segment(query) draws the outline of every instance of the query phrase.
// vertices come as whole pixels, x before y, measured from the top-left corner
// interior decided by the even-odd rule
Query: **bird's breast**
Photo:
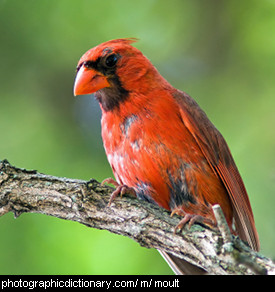
[[[187,171],[189,175],[195,164],[205,160],[191,135],[182,122],[180,116],[175,112],[175,108],[167,112],[167,107],[161,107],[159,111],[154,111],[147,109],[140,113],[129,114],[123,117],[114,114],[109,112],[102,116],[102,133],[103,141],[107,157],[117,181],[121,184],[125,184],[135,188],[139,197],[154,202],[167,209],[171,209],[171,204],[174,205],[178,202],[182,201],[179,196],[192,204],[194,200],[187,189],[185,172]],[[196,189],[195,180],[190,180],[189,185],[189,189]]]

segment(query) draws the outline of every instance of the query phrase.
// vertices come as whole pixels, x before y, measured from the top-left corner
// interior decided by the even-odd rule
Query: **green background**
[[[154,64],[165,78],[176,87],[185,91],[195,98],[227,140],[247,188],[251,201],[264,255],[275,258],[275,248],[274,189],[275,185],[275,141],[274,137],[275,113],[275,1],[271,0],[215,0],[177,0],[165,1],[141,0],[137,1],[67,0],[0,0],[0,159],[6,158],[16,166],[40,171],[47,174],[87,180],[92,177],[100,180],[113,175],[106,159],[100,134],[100,109],[93,96],[73,97],[72,91],[76,65],[81,55],[90,48],[110,39],[125,37],[136,37],[141,40],[135,44]],[[23,214],[16,221],[10,213],[0,218],[0,274],[167,274],[171,271],[156,251],[143,248],[129,239],[104,231],[94,230],[79,224],[37,214]]]

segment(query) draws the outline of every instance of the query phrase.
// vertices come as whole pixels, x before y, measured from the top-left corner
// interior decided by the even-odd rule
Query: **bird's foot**
[[[172,211],[171,215],[172,217],[175,213],[176,214],[183,217],[180,221],[176,226],[174,232],[175,235],[178,230],[180,231],[182,230],[184,226],[188,223],[188,228],[190,229],[194,223],[201,223],[212,227],[216,226],[216,223],[211,219],[204,217],[200,215],[186,213],[182,210],[180,209],[176,209]]]
[[[132,195],[136,197],[136,192],[133,187],[129,187],[126,185],[121,185],[118,183],[112,178],[107,178],[102,181],[101,185],[107,184],[111,184],[115,186],[116,189],[112,192],[108,205],[108,207],[109,207],[114,199],[118,196],[122,197],[123,195],[128,194]]]
[[[115,186],[116,187],[120,186],[119,185],[119,183],[115,182],[117,181],[112,178],[107,178],[105,179],[101,182],[101,185],[107,184],[111,184]]]

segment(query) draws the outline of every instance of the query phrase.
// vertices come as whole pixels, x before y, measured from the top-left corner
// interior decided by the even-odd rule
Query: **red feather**
[[[252,248],[256,250],[260,249],[258,234],[255,225],[252,210],[246,190],[243,182],[233,158],[226,142],[221,134],[209,120],[206,115],[192,99],[185,93],[179,92],[176,96],[180,107],[183,121],[190,132],[192,134],[212,169],[222,181],[228,193],[233,209],[233,218],[235,219],[236,231],[243,240],[247,241]]]

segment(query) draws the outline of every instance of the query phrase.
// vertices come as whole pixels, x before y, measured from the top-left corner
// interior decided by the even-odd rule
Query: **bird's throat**
[[[111,86],[109,87],[104,88],[96,92],[95,95],[96,99],[97,99],[101,106],[102,110],[106,112],[116,110],[114,109],[119,109],[120,105],[127,100],[129,96],[129,92],[122,86],[120,81],[118,77],[116,76],[116,77],[111,79],[110,82]]]

